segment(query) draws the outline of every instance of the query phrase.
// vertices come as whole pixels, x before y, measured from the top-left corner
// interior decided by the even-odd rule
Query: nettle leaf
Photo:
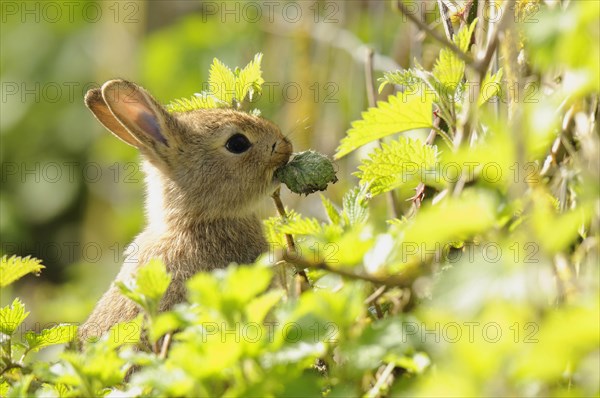
[[[368,200],[367,193],[369,188],[368,185],[361,185],[353,188],[346,193],[343,198],[343,203],[342,216],[346,224],[351,226],[364,223],[367,219],[369,214],[368,205],[367,207]]]
[[[72,341],[75,337],[77,332],[77,325],[71,324],[60,324],[51,328],[42,330],[39,334],[29,330],[25,335],[25,340],[29,351],[35,351],[48,346],[67,343]]]
[[[384,76],[378,79],[380,85],[378,89],[380,94],[387,84],[403,86],[409,90],[416,86],[416,85],[422,81],[415,71],[411,69],[405,70],[400,70],[393,72],[384,72]]]
[[[297,218],[285,220],[277,229],[279,233],[285,234],[302,235],[320,235],[323,231],[323,226],[317,219],[313,218],[307,218],[297,217]]]
[[[23,303],[18,299],[20,298],[15,298],[11,306],[6,306],[0,309],[0,332],[7,335],[11,336],[27,317],[30,312],[26,312]]]
[[[204,92],[202,93],[196,93],[193,97],[189,98],[183,98],[174,100],[169,103],[165,108],[170,112],[186,112],[201,109],[207,109],[228,106],[229,104],[225,103],[209,93]]]
[[[322,191],[327,189],[328,184],[337,182],[337,178],[334,166],[330,160],[324,155],[312,150],[296,153],[293,158],[285,165],[275,171],[275,177],[289,188],[292,192],[307,195],[316,191]]]
[[[361,184],[368,184],[370,193],[376,195],[387,192],[400,186],[408,181],[422,181],[423,171],[429,170],[436,165],[437,146],[425,145],[419,140],[415,140],[407,138],[402,138],[388,143],[383,143],[381,148],[376,149],[358,168],[360,171],[354,174],[361,179]]]
[[[276,290],[271,290],[251,300],[246,307],[246,313],[248,322],[262,323],[267,315],[273,308],[281,300],[284,295],[284,291],[280,289]]]
[[[392,134],[415,129],[432,127],[432,115],[433,95],[428,95],[420,90],[415,92],[399,92],[395,95],[389,97],[387,102],[379,101],[376,108],[371,108],[367,111],[362,113],[362,119],[352,123],[352,128],[348,131],[347,136],[343,138],[334,158],[339,159],[363,145]]]
[[[212,309],[217,310],[225,314],[230,314],[236,312],[243,312],[244,307],[255,297],[266,290],[270,283],[272,278],[272,273],[270,269],[264,266],[236,266],[232,264],[226,269],[219,269],[209,273],[199,273],[192,277],[187,283],[188,291],[188,295],[190,302],[199,304],[204,309]]]
[[[248,96],[251,101],[255,93],[260,93],[264,80],[262,76],[261,64],[262,54],[258,53],[243,69],[237,69],[233,71],[223,63],[215,58],[209,72],[209,90],[201,93],[196,93],[192,98],[182,98],[171,101],[165,108],[170,112],[186,112],[201,109],[205,109],[238,106]],[[260,113],[257,109],[253,113]]]
[[[209,85],[211,93],[219,100],[232,105],[236,90],[236,80],[234,72],[226,65],[216,58],[214,58],[209,73]]]
[[[126,283],[121,282],[117,282],[117,285],[123,294],[141,306],[152,315],[156,314],[159,303],[167,289],[171,281],[171,276],[167,272],[164,263],[158,259],[152,259],[144,266],[140,268],[137,273],[136,279],[127,281]]]
[[[456,89],[463,78],[465,70],[465,62],[458,57],[453,51],[446,47],[441,50],[433,70],[433,74],[442,85],[443,91],[445,95],[452,97],[456,91]],[[465,53],[468,49],[473,31],[477,22],[476,18],[468,28],[464,27],[453,38],[454,43]]]
[[[485,191],[473,190],[465,190],[459,198],[449,197],[434,205],[423,206],[417,215],[405,224],[401,236],[401,245],[404,250],[414,247],[424,252],[432,252],[443,247],[446,243],[463,240],[488,230],[495,225],[498,204],[495,196]]]
[[[5,254],[0,261],[0,287],[5,287],[24,276],[30,273],[34,273],[38,274],[45,266],[41,265],[41,260],[36,259],[29,256],[24,258],[16,256],[9,257]]]
[[[478,99],[478,106],[481,106],[495,96],[497,96],[501,91],[501,82],[503,75],[503,70],[501,67],[496,74],[492,75],[491,76],[490,72],[487,73],[481,85],[480,95]]]
[[[235,87],[236,99],[240,102],[244,101],[247,95],[251,101],[252,100],[255,92],[260,93],[262,85],[265,81],[262,77],[261,63],[263,54],[259,53],[255,55],[254,59],[247,64],[236,76]]]
[[[103,338],[104,343],[113,348],[119,347],[125,344],[135,344],[139,342],[141,334],[143,315],[141,314],[132,320],[118,323],[111,327],[108,333]]]
[[[322,195],[320,195],[323,206],[329,219],[332,224],[339,224],[342,219],[340,210],[332,203],[329,199]]]

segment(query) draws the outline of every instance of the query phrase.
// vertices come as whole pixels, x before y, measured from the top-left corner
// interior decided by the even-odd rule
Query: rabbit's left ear
[[[122,80],[113,80],[105,83],[101,88],[102,98],[114,116],[143,147],[160,153],[165,147],[169,147],[173,138],[170,131],[174,121],[167,111],[142,88],[130,82]]]
[[[100,87],[95,89],[91,89],[86,93],[85,100],[86,105],[94,115],[99,122],[118,138],[130,145],[139,149],[141,144],[115,117],[108,107],[103,98]]]

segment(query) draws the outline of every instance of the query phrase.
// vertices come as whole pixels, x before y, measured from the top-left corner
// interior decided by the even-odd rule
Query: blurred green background
[[[263,115],[277,123],[293,142],[296,151],[312,148],[331,155],[349,126],[367,106],[365,75],[367,48],[374,48],[375,79],[398,65],[408,66],[410,59],[418,54],[426,63],[438,54],[421,43],[413,28],[394,11],[388,1],[211,2],[191,1],[2,2],[1,53],[1,139],[2,179],[0,187],[0,228],[2,254],[32,255],[43,260],[47,268],[40,278],[27,278],[15,288],[2,291],[2,305],[6,305],[9,297],[21,295],[32,313],[29,322],[82,322],[121,266],[123,249],[143,227],[143,182],[136,151],[114,138],[92,116],[82,103],[85,91],[115,77],[132,80],[147,88],[163,103],[201,91],[214,56],[232,67],[245,65],[258,51],[263,53],[264,92],[256,103]],[[341,182],[329,189],[328,196],[338,203],[344,191],[356,181],[348,175],[355,170],[356,162],[349,158],[337,163]],[[308,215],[322,215],[318,196],[302,198],[285,193],[284,203]],[[266,199],[262,217],[272,214],[271,204]]]

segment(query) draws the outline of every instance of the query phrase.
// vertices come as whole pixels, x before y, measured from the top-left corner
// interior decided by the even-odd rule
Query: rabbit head
[[[139,149],[145,161],[145,170],[147,174],[149,213],[162,209],[162,217],[212,219],[217,218],[238,217],[252,211],[259,200],[275,189],[274,173],[277,168],[287,163],[292,151],[291,143],[274,124],[260,117],[229,109],[203,109],[180,113],[170,113],[153,98],[147,91],[133,83],[122,80],[107,81],[101,88],[89,90],[85,98],[85,103],[99,121],[118,138]]]

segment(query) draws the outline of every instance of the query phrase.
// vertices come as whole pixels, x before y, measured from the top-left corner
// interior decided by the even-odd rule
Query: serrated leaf
[[[405,224],[401,230],[401,244],[406,252],[408,247],[413,245],[424,253],[431,253],[448,243],[466,239],[483,232],[494,226],[496,220],[497,198],[485,191],[465,190],[459,198],[449,197],[434,205],[429,204],[421,208],[416,216]]]
[[[280,289],[278,290],[273,290],[269,291],[262,295],[251,300],[246,307],[246,311],[248,322],[262,323],[269,312],[281,299],[284,295],[284,291]]]
[[[42,330],[39,334],[29,330],[25,335],[25,340],[29,351],[35,351],[48,346],[67,343],[72,341],[75,337],[77,332],[77,325],[71,324],[60,324],[51,328]]]
[[[355,174],[361,179],[360,184],[369,184],[369,192],[376,195],[387,192],[400,186],[407,181],[411,181],[420,180],[424,170],[428,170],[434,167],[436,163],[436,154],[437,150],[436,146],[424,145],[420,140],[416,140],[405,138],[400,139],[389,143],[384,143],[381,148],[376,149],[358,168],[360,171]]]
[[[41,264],[41,260],[36,259],[28,256],[24,258],[12,255],[9,259],[8,255],[3,255],[0,261],[0,287],[4,287],[10,284],[24,276],[30,273],[38,273],[45,267]]]
[[[323,229],[322,225],[317,219],[313,218],[307,218],[297,217],[299,218],[285,220],[281,225],[277,227],[278,232],[282,234],[303,235],[317,235],[322,233]]]
[[[143,315],[139,314],[137,317],[130,321],[120,322],[111,327],[109,331],[103,339],[107,343],[109,347],[114,348],[119,347],[125,344],[135,344],[139,342],[141,336]]]
[[[447,96],[452,98],[459,84],[463,80],[465,69],[465,62],[456,55],[453,51],[448,48],[443,48],[436,62],[432,72],[436,79],[442,84],[443,92]],[[477,19],[473,21],[469,27],[464,27],[454,36],[453,41],[461,51],[466,52],[469,46],[473,31],[477,22]]]
[[[293,158],[285,165],[276,170],[275,177],[289,188],[292,192],[300,194],[307,194],[327,189],[328,184],[337,182],[336,172],[330,160],[324,155],[314,151],[310,150],[295,154]]]
[[[336,225],[340,223],[341,219],[341,214],[339,209],[328,199],[324,196],[320,195],[323,206],[329,219],[331,223]]]
[[[378,89],[380,94],[387,84],[390,84],[404,86],[408,90],[410,90],[423,80],[419,77],[418,77],[414,70],[410,69],[405,70],[400,70],[393,72],[384,72],[384,76],[378,79],[380,85]]]
[[[389,97],[387,102],[378,102],[377,107],[371,108],[367,111],[362,113],[362,119],[352,123],[352,127],[342,140],[334,158],[339,159],[363,145],[386,136],[397,133],[420,128],[428,128],[432,126],[432,114],[433,96],[420,91],[403,93],[401,92]]]
[[[342,215],[346,224],[350,226],[363,223],[367,220],[369,212],[368,213],[367,199],[368,185],[354,187],[346,193],[343,198],[343,204]]]
[[[222,107],[228,105],[227,103],[220,101],[212,95],[207,93],[196,93],[193,97],[189,98],[183,98],[174,100],[169,103],[166,107],[167,111],[172,112],[186,112],[201,109],[206,109]]]
[[[147,264],[139,268],[135,279],[125,282],[117,282],[117,285],[123,294],[141,306],[152,315],[156,314],[159,304],[171,281],[171,276],[167,272],[164,263],[158,259],[151,259]]]
[[[8,382],[4,381],[3,380],[0,384],[0,396],[5,397],[7,396],[9,389],[10,386],[9,386]]]
[[[259,94],[264,80],[262,77],[261,63],[263,54],[259,53],[255,55],[254,59],[247,64],[236,76],[235,85],[236,98],[238,102],[243,102],[248,94],[250,100],[252,100],[255,92]]]
[[[493,97],[497,95],[501,92],[501,82],[503,75],[503,70],[501,67],[496,74],[492,75],[488,72],[485,77],[481,85],[480,95],[478,99],[478,106],[480,106],[487,102]]]
[[[30,313],[25,311],[25,307],[19,298],[15,298],[11,306],[6,306],[0,309],[0,332],[5,334],[11,336],[27,317]]]
[[[233,71],[218,59],[214,57],[209,73],[209,85],[211,93],[219,100],[231,105],[233,101],[236,91],[236,79]]]

